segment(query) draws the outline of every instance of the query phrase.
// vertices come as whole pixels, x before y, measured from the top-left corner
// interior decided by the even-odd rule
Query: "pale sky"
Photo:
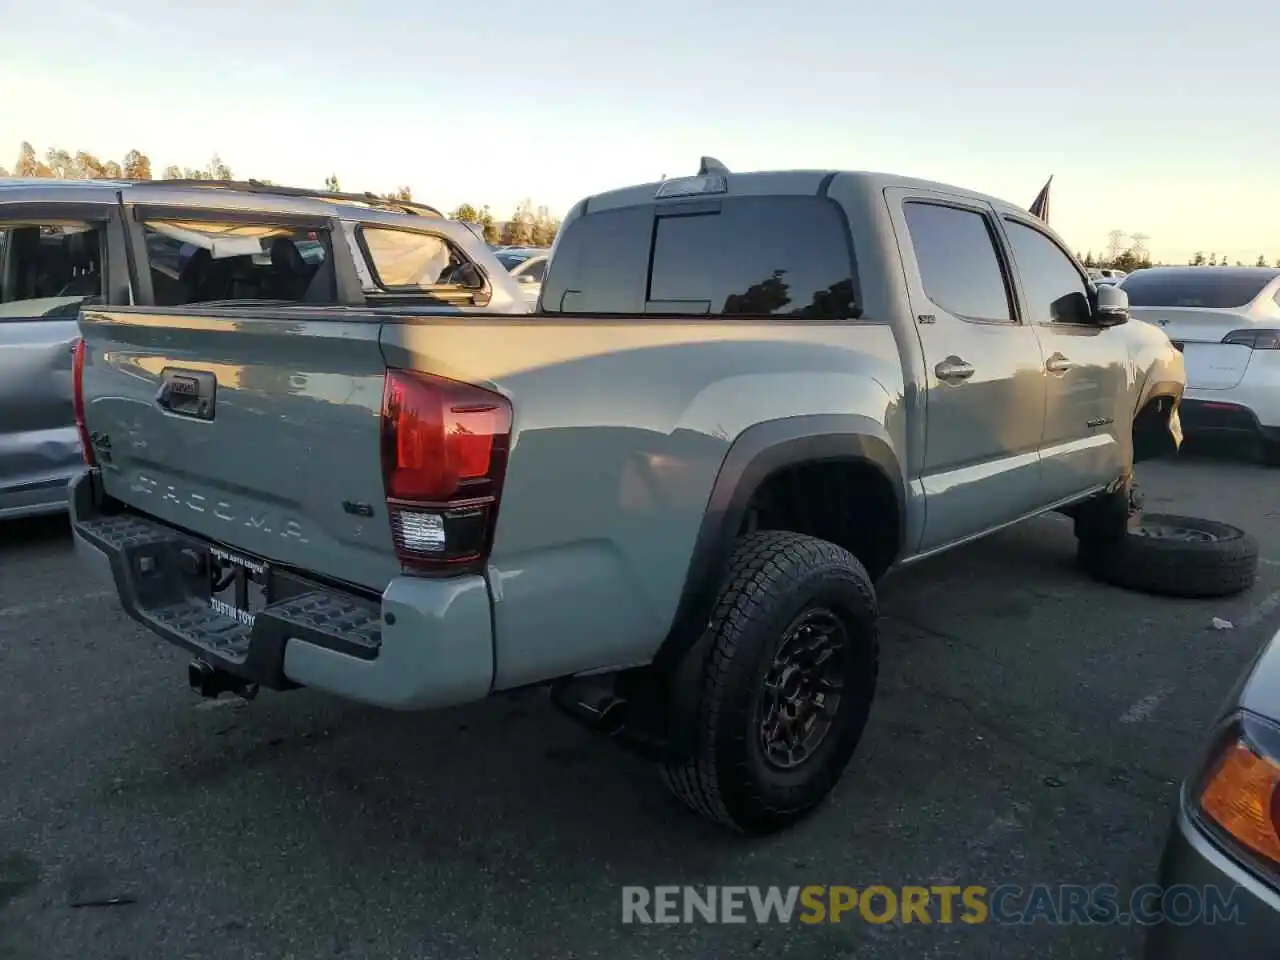
[[[780,3],[673,0],[622,3],[552,0],[452,4],[381,0],[342,4],[291,0],[174,5],[157,0],[0,0],[0,164],[11,168],[22,140],[118,160],[134,146],[150,156],[156,176],[168,163],[201,167],[216,150],[238,175],[318,188],[334,172],[345,189],[384,192],[406,182],[416,198],[447,210],[462,202],[488,203],[502,220],[524,196],[561,214],[583,194],[695,171],[699,155],[711,153],[733,170],[805,167],[891,171],[978,189],[1026,206],[1053,173],[1051,223],[1080,252],[1103,250],[1109,229],[1148,234],[1153,257],[1178,263],[1199,250],[1245,261],[1280,259],[1280,126],[1276,120],[1280,6],[1256,2],[1015,3],[1011,0]]]

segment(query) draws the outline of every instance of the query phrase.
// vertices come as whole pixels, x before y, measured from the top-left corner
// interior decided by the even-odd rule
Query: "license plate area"
[[[211,608],[221,614],[232,618],[251,628],[257,615],[270,601],[268,589],[270,570],[264,561],[231,552],[218,547],[210,547],[208,552],[209,600]]]

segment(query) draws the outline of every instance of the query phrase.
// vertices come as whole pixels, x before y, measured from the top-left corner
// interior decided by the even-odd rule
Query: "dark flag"
[[[1049,213],[1050,187],[1053,178],[1051,175],[1049,179],[1036,197],[1029,209],[1032,214],[1048,224],[1049,220]]]

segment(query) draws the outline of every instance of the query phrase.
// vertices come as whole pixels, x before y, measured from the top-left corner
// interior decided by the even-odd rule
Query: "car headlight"
[[[1280,728],[1251,714],[1241,714],[1232,720],[1214,742],[1214,746],[1189,798],[1195,811],[1220,843],[1260,870],[1274,876],[1280,868]]]

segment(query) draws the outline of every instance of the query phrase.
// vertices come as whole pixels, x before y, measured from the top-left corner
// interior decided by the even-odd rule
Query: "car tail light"
[[[86,426],[83,383],[83,377],[86,348],[83,338],[78,338],[75,342],[73,350],[73,405],[74,417],[82,450],[83,459],[88,466],[93,467],[97,465],[91,438]]]
[[[1248,346],[1255,350],[1280,350],[1280,330],[1274,329],[1239,329],[1229,333],[1223,338],[1222,343]]]
[[[1234,724],[1218,742],[1196,790],[1195,801],[1199,812],[1212,826],[1220,838],[1248,857],[1272,868],[1280,867],[1280,764],[1275,757],[1280,733],[1251,719],[1247,722]]]
[[[425,572],[453,573],[480,568],[489,555],[507,462],[512,424],[512,406],[504,396],[480,387],[414,371],[391,369],[386,373],[381,419],[382,465],[385,494],[396,553],[403,566]]]

